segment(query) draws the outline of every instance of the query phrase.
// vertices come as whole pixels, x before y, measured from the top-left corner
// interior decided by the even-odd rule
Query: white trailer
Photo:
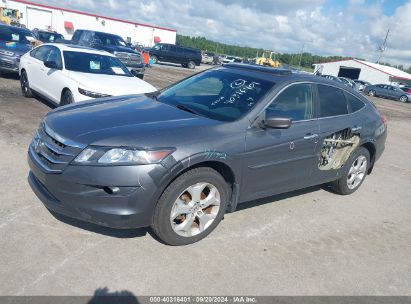
[[[411,84],[411,75],[405,72],[395,68],[356,59],[349,59],[345,60],[335,61],[314,64],[314,73],[325,75],[330,75],[338,77],[346,77],[352,79],[364,80],[373,84],[386,84],[407,83]]]
[[[30,1],[18,0],[2,0],[2,6],[9,8],[18,9],[22,15],[20,22],[31,30],[35,28],[42,29],[52,29],[64,35],[65,39],[70,39],[76,29],[82,29],[100,31],[119,35],[130,42],[139,44],[150,47],[159,42],[175,44],[176,40],[176,30],[158,26],[151,25],[99,15],[58,7],[41,4]]]

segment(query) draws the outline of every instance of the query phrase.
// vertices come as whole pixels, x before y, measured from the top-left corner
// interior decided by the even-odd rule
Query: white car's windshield
[[[67,70],[94,74],[102,74],[109,75],[122,76],[133,77],[133,76],[120,60],[114,57],[97,54],[67,51],[64,51],[63,54],[65,63],[65,67]]]

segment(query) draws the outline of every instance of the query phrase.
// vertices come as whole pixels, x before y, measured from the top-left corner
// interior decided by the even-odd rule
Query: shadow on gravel
[[[104,303],[111,304],[136,304],[140,303],[137,297],[130,291],[126,290],[110,292],[109,292],[108,288],[106,287],[95,290],[93,297],[86,303],[89,304],[106,304]]]
[[[42,103],[46,106],[52,109],[58,108],[56,107],[58,106],[54,103],[41,96],[37,94],[34,94],[34,98]]]
[[[20,80],[20,78],[18,74],[16,73],[10,73],[0,72],[0,77],[2,78],[14,80]]]

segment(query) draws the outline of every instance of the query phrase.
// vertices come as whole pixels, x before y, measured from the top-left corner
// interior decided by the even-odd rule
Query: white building
[[[314,64],[314,72],[319,74],[336,76],[362,80],[370,82],[372,84],[389,84],[406,83],[411,84],[411,75],[405,72],[395,68],[360,60],[356,59],[349,59],[345,60]]]
[[[31,30],[35,28],[42,29],[50,28],[64,35],[65,39],[70,39],[76,29],[85,29],[106,32],[118,35],[129,41],[150,47],[159,42],[175,44],[176,40],[176,30],[144,24],[132,21],[122,20],[110,17],[97,15],[89,13],[58,7],[35,3],[35,2],[19,0],[0,0],[0,6],[19,10],[22,16],[20,23],[24,24],[27,28]]]

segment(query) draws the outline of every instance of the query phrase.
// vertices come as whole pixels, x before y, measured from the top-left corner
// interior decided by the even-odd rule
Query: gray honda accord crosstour
[[[241,64],[229,64],[194,75],[160,91],[151,94],[104,98],[65,106],[52,111],[44,118],[29,147],[28,156],[30,171],[28,179],[33,190],[47,208],[59,214],[105,226],[124,229],[150,226],[162,241],[171,245],[182,245],[195,242],[205,237],[219,224],[225,213],[235,211],[237,204],[318,184],[329,183],[336,193],[344,195],[352,193],[358,189],[384,150],[387,133],[386,121],[371,102],[347,86],[317,76],[294,73],[287,70]]]

